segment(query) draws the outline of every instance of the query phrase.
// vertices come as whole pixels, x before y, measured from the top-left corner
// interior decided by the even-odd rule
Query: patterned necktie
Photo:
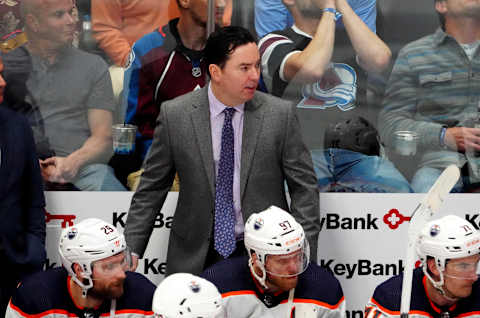
[[[233,185],[234,163],[234,135],[232,123],[232,119],[235,109],[228,106],[224,111],[225,115],[222,131],[221,146],[221,150],[216,183],[215,208],[214,249],[221,255],[226,258],[233,252],[236,246],[234,227],[235,227],[235,218],[233,206]]]

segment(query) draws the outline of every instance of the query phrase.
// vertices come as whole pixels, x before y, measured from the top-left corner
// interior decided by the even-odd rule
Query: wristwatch
[[[335,21],[339,20],[342,16],[342,14],[335,9],[333,8],[325,8],[321,10],[323,11],[321,12],[328,12],[333,13],[335,17],[334,18]]]
[[[441,131],[440,129],[439,139],[439,143],[441,148],[443,149],[447,149],[447,147],[445,143],[445,136],[447,128],[447,126],[442,126]]]

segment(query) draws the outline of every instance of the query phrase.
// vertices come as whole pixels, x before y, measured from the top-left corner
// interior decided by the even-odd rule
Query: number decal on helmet
[[[284,221],[280,223],[279,224],[281,228],[285,231],[293,229],[292,228],[292,227],[289,222],[290,221],[285,220],[287,221]]]
[[[105,226],[101,227],[101,230],[103,230],[103,232],[107,235],[115,231],[114,230],[114,229],[107,225],[103,225]]]

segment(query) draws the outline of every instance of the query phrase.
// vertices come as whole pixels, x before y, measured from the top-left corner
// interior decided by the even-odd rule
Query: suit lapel
[[[243,200],[244,193],[250,172],[255,152],[263,123],[264,114],[263,107],[261,107],[261,102],[255,98],[245,104],[244,121],[242,140],[241,166],[240,187],[240,198]]]
[[[195,133],[195,137],[197,141],[197,145],[199,150],[201,159],[208,179],[208,184],[213,196],[215,193],[215,176],[213,155],[211,131],[211,127],[209,105],[207,92],[208,84],[205,87],[198,91],[199,93],[194,95],[195,97],[192,104],[193,109],[190,115]]]

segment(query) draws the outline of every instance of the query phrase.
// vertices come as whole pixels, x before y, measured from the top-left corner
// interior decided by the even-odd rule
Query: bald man
[[[42,174],[45,181],[62,184],[71,183],[80,190],[104,191],[117,191],[125,189],[115,177],[112,168],[106,165],[110,157],[112,148],[111,131],[112,118],[115,107],[111,82],[106,63],[100,58],[77,49],[72,46],[75,28],[74,7],[72,0],[23,0],[21,7],[21,12],[24,19],[25,28],[29,41],[24,45],[6,54],[4,60],[6,68],[23,66],[25,70],[31,70],[26,79],[26,101],[31,104],[33,109],[39,109],[43,122],[42,128],[51,148],[55,154],[41,161]]]

